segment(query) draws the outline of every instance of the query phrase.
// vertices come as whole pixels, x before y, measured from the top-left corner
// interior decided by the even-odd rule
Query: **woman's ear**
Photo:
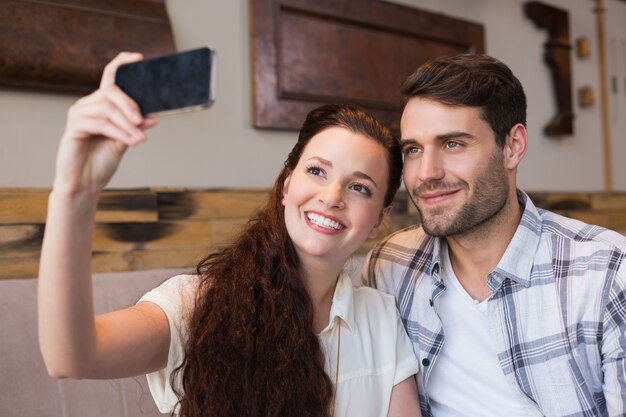
[[[283,189],[282,204],[284,207],[285,203],[285,200],[288,189],[289,184],[291,175],[288,175],[285,179],[283,185]]]
[[[390,205],[382,209],[381,211],[377,222],[372,229],[368,236],[369,240],[370,239],[376,238],[379,232],[381,225],[383,225],[385,219],[389,214],[391,210],[392,206]]]

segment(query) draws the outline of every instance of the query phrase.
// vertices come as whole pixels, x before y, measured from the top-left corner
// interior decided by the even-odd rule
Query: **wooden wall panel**
[[[163,268],[194,268],[199,260],[229,244],[257,209],[265,204],[269,190],[192,190],[152,189],[146,190],[104,191],[98,213],[115,213],[114,219],[103,214],[96,224],[93,241],[93,272],[115,272]],[[0,189],[0,279],[35,277],[38,272],[39,256],[44,230],[48,190]],[[586,222],[611,228],[626,234],[626,194],[582,193],[536,193],[529,193],[537,205]],[[360,250],[363,255],[381,238],[392,232],[419,222],[419,215],[405,192],[401,191],[396,198],[391,216],[386,219],[377,236],[367,241]],[[136,221],[139,212],[142,218]]]
[[[158,192],[158,215],[161,220],[174,220],[179,219],[198,220],[248,217],[264,204],[269,194],[267,190],[240,189],[240,190],[203,191],[199,190],[192,192],[162,191]]]
[[[163,0],[58,0],[50,1],[28,0],[2,0],[0,6],[0,82],[2,86],[83,94],[91,92],[97,88],[104,65],[121,51],[141,51],[147,57],[171,53],[175,50],[171,27]]]
[[[397,131],[400,117],[400,84],[418,66],[427,60],[440,55],[451,55],[463,52],[484,52],[483,25],[438,14],[376,0],[250,0],[251,48],[253,71],[253,125],[259,128],[298,129],[308,111],[317,105],[334,102],[350,103],[367,109]]]
[[[401,99],[399,88],[406,76],[415,70],[416,63],[442,55],[453,55],[467,51],[467,46],[413,35],[401,31],[354,22],[348,22],[331,17],[324,18],[287,9],[280,14],[278,37],[278,97],[306,101],[353,103],[373,109],[397,111]]]
[[[101,197],[96,215],[96,223],[92,245],[94,272],[109,272],[174,267],[193,268],[197,262],[208,254],[229,244],[254,212],[265,204],[269,190],[217,190],[151,189],[139,190],[105,191]],[[49,190],[37,189],[0,189],[0,278],[23,278],[36,276],[38,272],[38,263],[44,231]]]
[[[5,189],[0,192],[0,218],[3,224],[40,223],[45,222],[48,197],[48,192],[44,190]]]
[[[153,222],[158,220],[157,201],[157,194],[148,190],[137,190],[133,191],[108,191],[103,194],[99,202],[96,214],[96,221],[101,222]],[[45,223],[49,190],[37,189],[0,189],[0,224]]]

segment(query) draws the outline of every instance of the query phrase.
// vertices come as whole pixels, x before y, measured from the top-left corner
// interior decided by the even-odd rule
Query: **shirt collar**
[[[493,279],[500,280],[504,278],[508,278],[526,287],[530,286],[530,277],[536,252],[540,243],[542,227],[542,219],[540,214],[526,193],[518,189],[517,194],[519,203],[525,208],[522,217],[514,235],[505,252],[494,270],[501,278],[495,275]]]
[[[521,220],[512,239],[495,269],[493,278],[496,282],[494,286],[499,286],[504,278],[508,278],[526,287],[530,286],[530,276],[536,252],[540,242],[542,226],[542,219],[538,211],[526,193],[518,189],[517,193],[518,201],[524,208]],[[432,238],[432,257],[427,268],[436,284],[441,282],[440,274],[442,261],[441,254],[442,247],[448,248],[440,241],[444,238]]]
[[[438,238],[430,237],[429,242],[432,246],[430,250],[431,256],[426,267],[436,284],[441,284],[441,275],[440,275],[442,260],[441,253],[442,247],[447,248],[444,241],[442,242],[443,238]]]
[[[320,334],[324,333],[331,329],[338,318],[345,323],[345,327],[352,332],[354,328],[353,288],[352,282],[348,274],[344,271],[342,271],[337,281],[330,311],[329,318],[329,324]]]

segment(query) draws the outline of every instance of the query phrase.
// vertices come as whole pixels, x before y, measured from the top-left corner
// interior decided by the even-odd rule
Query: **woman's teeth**
[[[340,230],[344,228],[344,226],[335,221],[314,213],[307,213],[307,218],[313,223],[321,227],[336,230]]]

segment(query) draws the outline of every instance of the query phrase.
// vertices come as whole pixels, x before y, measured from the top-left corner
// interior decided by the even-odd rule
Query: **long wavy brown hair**
[[[324,370],[324,355],[313,328],[313,306],[299,271],[299,260],[285,226],[282,198],[284,181],[296,166],[304,149],[312,137],[328,127],[340,126],[373,139],[386,149],[389,176],[384,205],[390,205],[401,182],[402,158],[399,143],[385,126],[361,110],[343,105],[326,105],[310,111],[303,125],[299,137],[275,183],[267,205],[249,222],[233,244],[221,252],[210,255],[199,263],[197,270],[201,280],[195,306],[189,322],[189,339],[185,348],[184,361],[177,371],[182,373],[182,392],[178,392],[181,417],[240,417],[245,416],[280,417],[329,417],[334,386]]]

